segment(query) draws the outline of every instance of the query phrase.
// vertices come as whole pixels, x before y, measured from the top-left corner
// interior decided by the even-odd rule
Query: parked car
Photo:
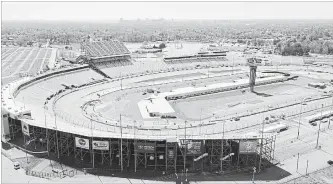
[[[20,163],[18,162],[14,162],[14,169],[16,170],[20,169]]]
[[[318,123],[314,122],[309,123],[313,126],[317,126],[317,124]]]
[[[333,165],[333,161],[331,160],[330,160],[326,162],[330,165]]]
[[[325,119],[321,120],[321,123],[327,123],[328,121],[328,119]]]

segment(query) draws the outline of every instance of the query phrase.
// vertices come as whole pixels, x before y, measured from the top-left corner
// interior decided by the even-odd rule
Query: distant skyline
[[[105,21],[118,20],[122,18],[126,20],[141,19],[157,19],[161,18],[170,20],[171,19],[181,20],[190,19],[212,19],[219,20],[229,19],[292,19],[333,19],[333,2],[2,2],[2,20],[47,20],[70,21]]]

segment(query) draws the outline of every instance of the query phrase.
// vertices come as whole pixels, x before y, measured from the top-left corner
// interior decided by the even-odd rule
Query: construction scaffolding
[[[24,145],[29,146],[29,150],[36,150],[45,149],[50,157],[57,158],[60,162],[67,163],[71,161],[75,163],[75,167],[81,168],[98,169],[110,169],[120,171],[135,171],[150,170],[159,171],[167,173],[188,172],[210,172],[219,173],[239,171],[244,171],[254,167],[258,168],[258,172],[270,166],[274,158],[275,141],[276,136],[258,138],[254,139],[223,139],[205,140],[181,140],[162,140],[151,140],[104,138],[99,138],[87,137],[59,131],[56,129],[47,129],[29,125],[29,136],[22,133],[21,126],[15,121],[9,121],[11,128],[11,138],[16,139],[21,139],[24,134]],[[249,145],[255,148],[243,151]]]
[[[222,140],[207,140],[206,143],[207,152],[209,155],[210,171],[221,171],[230,169],[232,162],[232,158],[231,156],[227,157],[230,153],[232,153],[231,142],[230,140],[224,140],[220,139]],[[226,157],[225,159],[222,158]]]

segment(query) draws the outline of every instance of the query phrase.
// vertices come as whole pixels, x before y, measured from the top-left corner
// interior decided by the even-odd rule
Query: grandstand
[[[106,65],[107,67],[114,66],[129,65],[131,64],[130,59],[130,51],[126,48],[124,44],[117,40],[111,40],[111,41],[89,42],[85,42],[81,43],[81,49],[84,54],[88,59],[89,60],[88,62],[101,65]]]
[[[220,62],[227,61],[226,54],[226,52],[198,52],[197,54],[193,55],[182,56],[166,57],[164,58],[164,62],[167,64],[178,64],[195,63],[214,62]]]
[[[110,68],[124,66],[132,65],[131,59],[130,52],[125,46],[123,43],[117,40],[112,40],[110,41],[89,42],[85,42],[81,43],[81,50],[83,54],[83,55],[78,58],[82,59],[85,63],[86,62],[90,65],[91,69],[95,70],[98,73],[107,78],[112,78],[109,76],[100,69],[105,68]]]

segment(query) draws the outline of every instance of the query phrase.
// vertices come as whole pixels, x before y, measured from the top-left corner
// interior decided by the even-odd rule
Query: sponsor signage
[[[258,143],[257,140],[241,140],[239,144],[239,153],[242,154],[249,154],[256,153]]]
[[[77,147],[85,149],[90,149],[89,142],[89,140],[87,139],[76,137],[75,138],[75,143],[76,147]]]
[[[172,149],[168,149],[168,157],[169,159],[173,159],[174,157],[174,150]]]
[[[188,142],[187,147],[187,154],[192,155],[196,155],[201,154],[201,149],[202,141],[196,141],[192,140]]]
[[[92,147],[94,148],[92,149],[99,150],[109,150],[109,142],[107,141],[93,141]]]
[[[21,122],[22,130],[23,134],[30,136],[29,129],[29,125],[26,123],[22,121]]]
[[[136,143],[135,145],[135,149],[137,152],[150,153],[154,153],[155,151],[155,147],[156,147],[155,143]]]

